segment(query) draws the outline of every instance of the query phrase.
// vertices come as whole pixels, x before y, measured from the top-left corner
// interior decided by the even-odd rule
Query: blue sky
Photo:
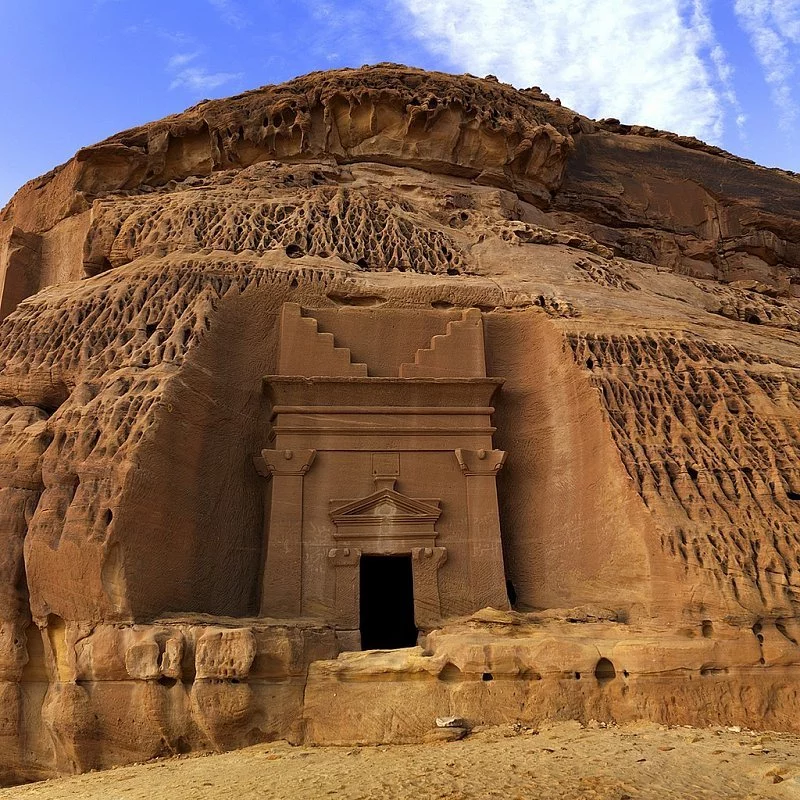
[[[595,117],[612,117],[694,135],[763,164],[800,171],[800,0],[361,0],[0,0],[0,106],[4,112],[0,131],[0,206],[21,184],[69,158],[78,149],[123,129],[179,111],[205,98],[221,97],[316,70],[388,61],[459,73],[492,74],[521,88],[537,85],[579,112]]]

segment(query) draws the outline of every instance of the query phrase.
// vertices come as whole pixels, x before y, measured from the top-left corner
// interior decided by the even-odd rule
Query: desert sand
[[[135,800],[175,796],[200,800],[265,798],[297,800],[330,797],[352,800],[421,798],[459,800],[478,798],[597,798],[602,800],[692,798],[792,798],[800,796],[800,737],[787,734],[753,732],[736,728],[668,728],[648,723],[606,727],[568,722],[535,729],[514,725],[484,728],[459,741],[400,746],[358,747],[294,747],[284,742],[257,745],[240,751],[211,756],[195,755],[171,758],[64,779],[57,779],[0,791],[0,798],[51,800],[76,797],[85,800]]]

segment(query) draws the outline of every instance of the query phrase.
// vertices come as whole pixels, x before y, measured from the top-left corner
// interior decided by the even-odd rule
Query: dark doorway
[[[390,649],[415,646],[417,642],[417,630],[414,619],[413,582],[411,556],[386,556],[362,555],[360,561],[360,624],[362,649]]]

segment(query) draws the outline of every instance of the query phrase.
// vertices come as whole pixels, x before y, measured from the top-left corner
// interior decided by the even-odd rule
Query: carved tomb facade
[[[374,617],[385,607],[388,626],[402,625],[400,606],[413,603],[413,625],[427,628],[446,617],[470,613],[486,606],[507,607],[495,476],[504,463],[505,453],[492,447],[491,404],[503,381],[485,374],[483,318],[477,308],[466,311],[409,362],[400,364],[397,376],[371,375],[367,363],[354,363],[348,348],[336,346],[332,333],[318,331],[318,321],[292,302],[282,308],[278,373],[264,378],[271,406],[270,446],[255,459],[258,471],[268,479],[261,612],[263,616],[322,618],[334,624],[345,647],[359,648],[367,616]],[[405,587],[403,572],[412,577]]]

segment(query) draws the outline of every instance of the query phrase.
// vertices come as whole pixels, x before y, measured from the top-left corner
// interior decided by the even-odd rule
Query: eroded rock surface
[[[409,741],[423,737],[439,715],[496,723],[548,715],[690,723],[721,722],[796,729],[800,530],[800,177],[761,167],[675,134],[583,118],[534,89],[522,91],[488,80],[385,66],[312,75],[199,106],[84,149],[66,164],[22,188],[0,215],[0,535],[0,776],[10,781],[121,763],[167,752],[234,747],[277,736],[310,741]],[[514,608],[442,628],[426,618],[418,651],[335,656],[346,645],[314,597],[306,620],[259,618],[270,493],[252,461],[269,443],[271,411],[262,378],[279,373],[280,318],[292,303],[371,377],[396,376],[469,308],[482,312],[486,374],[505,379],[492,419],[494,446],[508,454],[497,482],[504,566]],[[457,559],[442,565],[443,592],[459,578]],[[399,703],[411,716],[391,716]]]

